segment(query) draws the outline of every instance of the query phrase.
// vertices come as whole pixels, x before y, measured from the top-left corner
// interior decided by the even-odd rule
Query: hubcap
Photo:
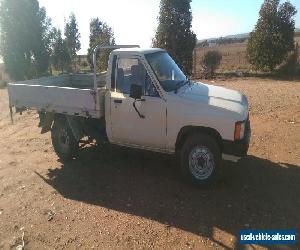
[[[189,155],[189,168],[191,173],[196,179],[200,180],[204,180],[208,178],[212,173],[214,168],[214,160],[213,155],[210,150],[206,147],[202,146],[195,146],[191,151]]]

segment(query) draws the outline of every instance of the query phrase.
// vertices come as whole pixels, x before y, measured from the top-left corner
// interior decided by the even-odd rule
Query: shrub
[[[222,55],[219,51],[215,50],[211,51],[209,51],[205,53],[202,61],[202,65],[204,69],[205,78],[206,77],[211,77],[214,75],[215,71],[218,67],[219,66],[222,59]]]
[[[299,46],[297,42],[294,49],[294,50],[289,54],[286,60],[279,68],[277,72],[277,74],[284,76],[290,77],[292,78],[297,76],[298,74],[299,76],[299,66],[300,68],[299,59]]]

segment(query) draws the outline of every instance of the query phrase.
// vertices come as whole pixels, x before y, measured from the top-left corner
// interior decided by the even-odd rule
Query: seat
[[[131,71],[132,79],[131,77],[132,83],[132,84],[141,85],[142,85],[142,65],[138,64],[140,65],[135,65],[131,66]]]
[[[131,84],[134,84],[142,86],[142,92],[144,93],[146,73],[146,71],[143,65],[141,64],[137,64],[139,65],[133,65],[131,68],[131,73],[132,75],[131,80]]]

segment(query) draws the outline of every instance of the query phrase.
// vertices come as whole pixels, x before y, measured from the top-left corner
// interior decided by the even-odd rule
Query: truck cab
[[[246,145],[242,151],[243,139],[249,140],[248,102],[246,97],[237,91],[215,86],[189,81],[166,51],[159,49],[118,49],[111,53],[109,61],[109,68],[106,82],[108,90],[105,101],[105,110],[106,128],[109,139],[112,143],[131,146],[169,153],[175,153],[182,140],[182,136],[192,130],[206,130],[218,137],[220,145],[225,146],[224,154],[240,157],[246,154]],[[139,99],[135,99],[131,94],[132,88],[136,85],[140,86],[141,93]],[[231,150],[227,149],[232,141]],[[132,107],[135,101],[136,108]]]
[[[250,127],[248,102],[246,97],[240,92],[189,80],[166,51],[162,49],[143,49],[134,47],[116,49],[111,52],[105,77],[105,85],[100,88],[97,84],[97,71],[94,72],[94,90],[95,110],[88,112],[79,112],[75,115],[60,111],[57,115],[55,110],[42,110],[45,116],[42,122],[44,132],[51,129],[54,148],[61,158],[74,158],[80,139],[84,136],[96,139],[98,143],[105,141],[112,144],[129,147],[176,155],[178,158],[183,176],[197,185],[206,185],[216,181],[219,176],[222,165],[222,159],[235,161],[247,154],[251,132]],[[61,93],[65,92],[71,94],[70,90],[61,88]],[[11,85],[11,100],[15,91]],[[84,114],[96,113],[93,117]],[[97,53],[95,49],[94,58],[94,63]],[[86,98],[86,103],[92,98]]]

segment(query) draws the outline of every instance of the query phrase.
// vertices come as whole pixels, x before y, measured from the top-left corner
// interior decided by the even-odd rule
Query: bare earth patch
[[[246,78],[244,79],[219,80],[210,84],[220,85],[239,90],[248,96],[251,109],[252,139],[248,157],[236,164],[224,162],[224,179],[216,187],[208,189],[198,189],[182,182],[176,168],[176,162],[172,157],[123,149],[112,149],[108,148],[101,152],[96,147],[86,147],[81,150],[79,159],[66,164],[60,163],[51,146],[50,134],[41,135],[38,127],[38,118],[35,112],[26,112],[21,116],[15,116],[15,124],[11,125],[8,110],[7,90],[0,90],[0,249],[9,249],[21,244],[23,231],[25,247],[29,249],[68,248],[156,248],[179,249],[254,249],[250,246],[240,246],[238,238],[240,229],[295,229],[300,232],[300,82],[289,82],[266,79]],[[255,248],[264,249],[268,246],[255,246]],[[293,247],[282,246],[284,250]]]

